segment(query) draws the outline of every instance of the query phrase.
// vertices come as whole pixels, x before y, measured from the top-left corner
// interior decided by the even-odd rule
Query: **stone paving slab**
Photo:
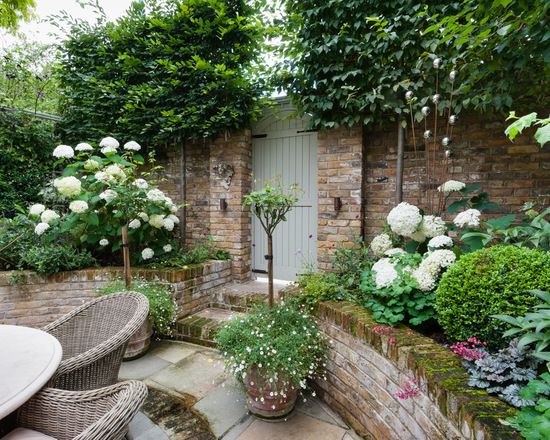
[[[201,350],[197,345],[183,342],[169,341],[158,341],[154,346],[149,355],[155,356],[165,360],[171,363],[177,363],[186,357]]]
[[[143,380],[170,365],[171,365],[171,362],[149,353],[149,354],[135,360],[123,362],[119,372],[119,379],[124,380],[134,379],[137,380]]]

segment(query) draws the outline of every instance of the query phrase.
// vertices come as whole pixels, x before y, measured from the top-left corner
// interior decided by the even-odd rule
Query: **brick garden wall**
[[[456,440],[460,439],[477,440],[507,440],[519,438],[511,429],[500,424],[499,420],[515,414],[515,410],[496,398],[467,385],[468,376],[458,356],[430,339],[402,326],[396,328],[388,334],[382,334],[376,330],[381,328],[363,307],[350,303],[327,303],[320,304],[317,314],[322,331],[330,341],[326,371],[327,381],[320,380],[315,383],[320,396],[335,410],[364,438],[379,440]],[[406,379],[416,378],[419,384],[419,393],[414,397],[404,400],[395,397]]]
[[[23,281],[16,284],[11,284],[13,272],[0,272],[0,324],[24,325],[34,327],[41,327],[51,322],[94,297],[96,289],[103,287],[111,280],[123,278],[123,268],[101,268],[57,273],[50,277],[39,276],[31,272],[23,272]],[[210,304],[212,290],[232,281],[231,261],[211,261],[201,265],[194,266],[184,270],[133,270],[133,276],[148,279],[156,279],[169,285],[174,293],[178,309],[178,316],[185,316],[206,308]]]

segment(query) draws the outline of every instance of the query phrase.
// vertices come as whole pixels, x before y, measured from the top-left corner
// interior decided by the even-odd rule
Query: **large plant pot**
[[[279,393],[283,387],[283,383],[271,383],[260,375],[255,368],[245,378],[243,382],[247,393],[247,404],[249,409],[252,414],[260,418],[270,420],[274,420],[283,418],[289,414],[294,408],[297,396],[297,391],[293,388],[285,390],[286,398]]]
[[[123,358],[125,361],[130,360],[136,359],[144,355],[148,350],[150,346],[151,342],[151,337],[153,333],[152,324],[149,316],[144,322],[136,333],[131,337],[129,341]]]

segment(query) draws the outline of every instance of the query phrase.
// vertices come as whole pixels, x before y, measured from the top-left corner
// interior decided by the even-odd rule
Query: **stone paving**
[[[150,397],[131,425],[129,440],[208,440],[212,439],[233,440],[353,440],[360,439],[333,411],[317,398],[308,395],[305,402],[300,398],[296,408],[286,420],[278,422],[265,422],[248,414],[244,395],[238,383],[224,371],[223,361],[217,350],[188,343],[171,341],[159,341],[154,343],[151,350],[142,358],[123,363],[119,375],[120,379],[142,379],[150,389]]]

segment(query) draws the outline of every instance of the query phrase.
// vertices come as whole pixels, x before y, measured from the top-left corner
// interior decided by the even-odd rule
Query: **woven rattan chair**
[[[129,339],[140,327],[147,318],[149,307],[147,298],[139,293],[123,292],[100,297],[81,306],[42,329],[54,336],[59,340],[63,350],[63,357],[58,369],[48,384],[49,387],[58,388],[66,390],[92,390],[116,383],[124,352]]]
[[[126,381],[111,386],[89,391],[70,391],[51,388],[44,388],[18,410],[17,417],[18,430],[13,432],[12,436],[23,438],[34,432],[50,436],[57,440],[118,440],[124,438],[128,430],[128,425],[141,406],[147,395],[147,387],[140,381]]]

